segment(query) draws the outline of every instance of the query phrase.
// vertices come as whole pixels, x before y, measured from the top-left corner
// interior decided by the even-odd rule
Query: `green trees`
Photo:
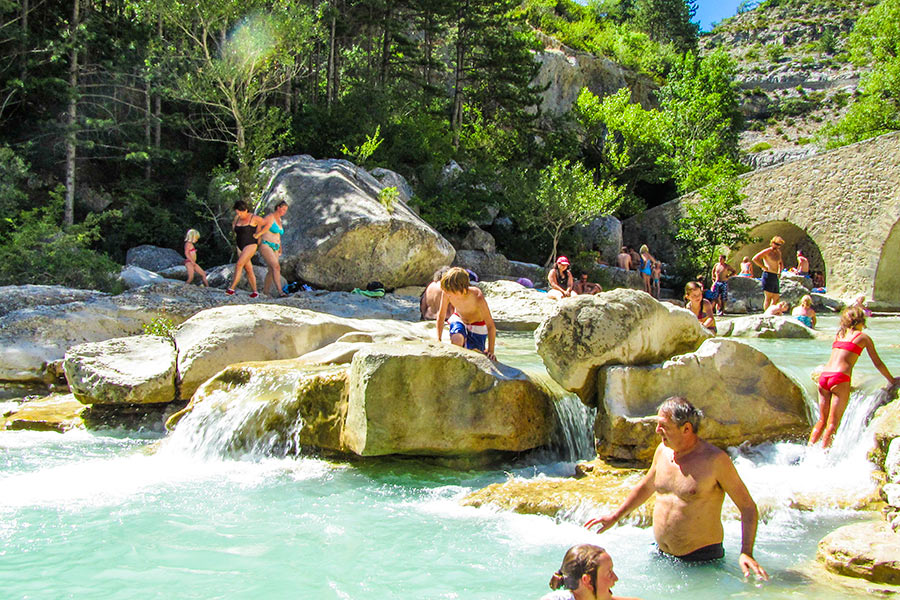
[[[851,143],[900,129],[900,26],[900,0],[883,0],[857,21],[848,43],[855,63],[871,63],[872,70],[862,76],[859,88],[859,96],[843,119],[834,126],[825,130],[829,138],[828,147],[834,147]]]
[[[697,201],[686,203],[684,216],[678,220],[676,238],[680,243],[680,267],[693,275],[699,272],[708,274],[719,253],[724,249],[751,241],[749,234],[751,219],[741,205],[743,198],[741,190],[745,184],[726,165],[717,169],[713,169],[714,174],[710,175],[711,182],[699,190]]]
[[[638,28],[648,33],[654,41],[671,43],[681,52],[696,50],[699,34],[699,25],[693,19],[697,10],[696,0],[637,0],[636,7],[635,22]]]
[[[157,45],[155,55],[158,77],[167,82],[165,90],[169,97],[190,102],[197,110],[186,123],[190,134],[199,139],[225,144],[236,162],[240,198],[253,204],[260,190],[259,164],[283,146],[286,132],[285,118],[272,101],[299,70],[298,56],[306,50],[311,20],[306,5],[296,0],[203,0],[187,3],[178,3],[167,0],[143,0],[136,6],[149,21],[161,23],[164,36]]]
[[[595,186],[593,173],[586,169],[581,163],[564,160],[555,160],[540,172],[539,181],[530,212],[531,224],[549,234],[552,240],[552,250],[544,265],[550,266],[556,258],[558,242],[562,234],[578,224],[582,224],[595,217],[611,214],[622,201],[622,193],[619,187],[603,182]]]

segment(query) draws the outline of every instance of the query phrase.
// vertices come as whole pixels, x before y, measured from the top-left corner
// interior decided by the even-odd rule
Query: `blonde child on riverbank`
[[[196,263],[197,251],[194,244],[198,241],[200,236],[198,231],[194,229],[189,229],[186,234],[184,241],[184,253],[185,259],[184,263],[187,270],[187,284],[191,284],[193,280],[195,271],[200,276],[205,287],[209,287],[205,271]]]

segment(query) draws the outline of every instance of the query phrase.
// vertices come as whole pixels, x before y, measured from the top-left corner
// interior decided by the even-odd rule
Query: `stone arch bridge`
[[[810,269],[824,271],[829,295],[846,298],[859,293],[865,294],[883,308],[900,309],[900,131],[796,161],[752,172],[741,176],[746,181],[744,206],[753,221],[752,234],[764,241],[734,249],[729,256],[729,263],[736,267],[744,255],[751,256],[767,245],[770,238],[778,234],[785,239],[784,258],[787,267],[796,266],[796,249],[802,249],[811,262]],[[685,203],[694,201],[697,195],[691,194],[654,208],[623,222],[623,237],[626,244],[636,247],[646,242],[656,257],[667,262],[675,257],[674,232]]]

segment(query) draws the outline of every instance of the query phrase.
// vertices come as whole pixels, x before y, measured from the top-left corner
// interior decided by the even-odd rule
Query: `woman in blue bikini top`
[[[281,240],[284,229],[282,220],[288,209],[287,203],[281,200],[274,208],[262,221],[257,227],[255,237],[260,240],[259,251],[266,263],[268,268],[263,287],[263,293],[276,297],[283,296],[281,280],[280,264],[279,260],[282,253]]]

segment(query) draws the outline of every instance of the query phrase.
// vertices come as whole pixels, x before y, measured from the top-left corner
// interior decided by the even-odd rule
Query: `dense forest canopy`
[[[683,0],[592,0],[584,5],[566,0],[139,0],[0,0],[0,203],[5,217],[0,225],[0,283],[64,283],[110,287],[105,277],[86,279],[75,272],[108,273],[134,245],[147,243],[177,248],[189,226],[201,230],[205,256],[213,263],[231,260],[231,243],[219,225],[236,197],[260,203],[259,163],[272,156],[304,153],[319,158],[344,157],[400,172],[415,188],[414,207],[438,230],[454,231],[490,207],[501,209],[513,225],[497,242],[511,258],[540,262],[561,243],[573,245],[564,229],[551,236],[533,217],[537,206],[559,198],[562,180],[569,196],[596,200],[582,212],[617,210],[622,217],[711,183],[732,204],[740,187],[726,184],[742,171],[736,142],[741,123],[733,63],[722,51],[699,59],[694,2]],[[571,114],[553,117],[540,113],[535,53],[543,50],[548,35],[573,49],[609,58],[655,83],[654,108],[633,104],[626,93],[599,98],[584,92]],[[874,126],[859,115],[838,134],[852,141],[896,125],[896,34],[886,33],[900,0],[884,0],[854,41],[855,57],[888,65],[865,82],[862,113],[878,112]],[[463,168],[450,180],[440,172],[453,159]],[[37,249],[59,246],[51,259]]]

